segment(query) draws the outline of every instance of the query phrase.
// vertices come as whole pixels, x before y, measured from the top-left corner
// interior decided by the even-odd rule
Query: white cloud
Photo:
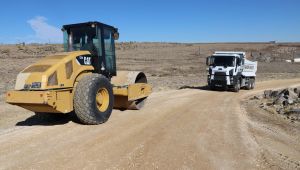
[[[27,21],[28,25],[29,23],[31,27],[34,31],[35,33],[36,34],[27,36],[26,40],[31,39],[28,41],[32,42],[45,43],[61,43],[63,38],[62,37],[62,33],[60,29],[54,26],[50,25],[46,22],[47,20],[48,19],[42,16],[36,16],[36,17],[31,19]]]

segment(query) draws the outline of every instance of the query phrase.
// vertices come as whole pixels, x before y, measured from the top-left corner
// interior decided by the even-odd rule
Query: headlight
[[[41,88],[41,82],[33,82],[31,86],[31,88]]]

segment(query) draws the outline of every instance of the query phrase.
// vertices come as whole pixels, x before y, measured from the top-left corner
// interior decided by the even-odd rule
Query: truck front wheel
[[[215,90],[215,86],[212,84],[210,84],[208,85],[210,90]]]
[[[234,92],[239,92],[240,88],[240,80],[237,80],[236,84],[234,86]]]

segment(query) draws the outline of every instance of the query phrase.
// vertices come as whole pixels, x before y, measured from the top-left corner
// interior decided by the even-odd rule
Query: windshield
[[[101,44],[100,46],[101,41],[99,40],[100,34],[99,32],[97,35],[97,28],[95,27],[85,26],[87,27],[77,27],[71,28],[67,31],[66,29],[64,32],[64,43],[65,51],[73,51],[86,50],[91,52],[93,56],[94,55],[101,55]]]
[[[230,67],[234,66],[234,57],[228,56],[213,56],[213,61],[212,65],[217,66],[226,66],[226,67],[230,66]]]

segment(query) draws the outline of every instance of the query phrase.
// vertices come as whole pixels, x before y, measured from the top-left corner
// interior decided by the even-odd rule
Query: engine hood
[[[79,73],[85,70],[94,70],[93,65],[83,65],[77,61],[77,57],[90,55],[89,51],[76,51],[74,52],[69,52],[59,53],[52,55],[47,56],[33,64],[27,67],[18,74],[15,86],[15,90],[41,90],[52,89],[73,87],[74,81]]]

